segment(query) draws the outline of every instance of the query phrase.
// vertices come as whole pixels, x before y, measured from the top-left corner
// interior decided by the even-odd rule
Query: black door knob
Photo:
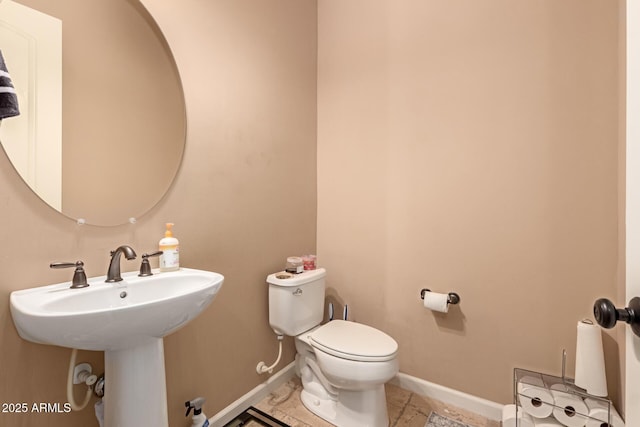
[[[608,329],[613,328],[617,322],[619,318],[619,314],[614,304],[610,300],[603,298],[596,300],[593,307],[593,311],[596,322],[602,327]]]
[[[640,297],[633,297],[629,303],[629,307],[620,309],[616,308],[614,304],[610,300],[603,298],[597,300],[594,304],[593,310],[596,321],[600,326],[609,329],[614,327],[618,321],[623,321],[629,324],[636,335],[640,337]]]

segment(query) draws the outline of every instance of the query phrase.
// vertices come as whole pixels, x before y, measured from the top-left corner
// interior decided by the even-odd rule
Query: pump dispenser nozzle
[[[173,236],[172,228],[174,224],[172,223],[166,223],[166,230],[163,237],[159,242],[159,251],[161,251],[159,266],[161,272],[175,271],[179,269],[179,240]]]
[[[199,397],[189,401],[185,402],[185,406],[187,407],[187,411],[184,417],[189,416],[191,409],[195,410],[194,411],[194,416],[197,415],[201,414],[202,410],[202,406],[203,406],[205,402],[205,398],[201,397]]]
[[[202,407],[205,402],[205,398],[199,397],[189,401],[185,402],[185,406],[187,409],[185,416],[189,416],[192,408],[194,411],[192,419],[192,427],[209,427],[209,422],[205,414],[202,413]]]

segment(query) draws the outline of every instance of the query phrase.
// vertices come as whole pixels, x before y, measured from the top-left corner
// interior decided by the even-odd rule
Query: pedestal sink
[[[163,341],[163,337],[181,328],[205,309],[211,302],[222,285],[224,277],[218,273],[182,268],[178,271],[161,273],[139,278],[135,272],[122,274],[123,282],[105,283],[105,276],[89,279],[90,287],[71,290],[69,282],[12,292],[10,298],[11,313],[18,333],[24,339],[32,342],[80,349],[105,351],[105,427],[168,426]]]

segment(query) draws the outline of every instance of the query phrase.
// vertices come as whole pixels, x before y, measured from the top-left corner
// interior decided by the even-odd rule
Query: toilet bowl
[[[334,320],[322,325],[324,302],[324,268],[294,275],[281,272],[270,275],[267,279],[269,286],[269,312],[270,324],[276,333],[295,337],[296,353],[296,372],[301,378],[303,387],[301,399],[305,407],[318,416],[339,427],[385,427],[389,425],[384,384],[396,375],[399,369],[397,357],[398,346],[396,341],[385,333],[367,325],[341,320]]]
[[[336,387],[352,390],[364,389],[390,380],[398,371],[398,365],[396,356],[398,347],[396,342],[388,335],[374,328],[361,324],[339,320],[335,320],[314,330],[308,337],[319,365],[329,382]]]
[[[390,337],[377,329],[361,324],[339,320],[335,320],[296,337],[297,361],[297,369],[300,373],[303,386],[301,399],[305,407],[322,418],[339,427],[385,427],[389,425],[384,384],[396,375],[399,369],[397,357],[397,343]]]

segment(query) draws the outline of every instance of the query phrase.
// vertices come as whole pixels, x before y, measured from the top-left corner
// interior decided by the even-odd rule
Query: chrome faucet
[[[120,270],[120,256],[124,253],[127,260],[132,260],[136,258],[136,253],[131,247],[126,245],[122,245],[115,250],[111,252],[111,259],[108,270],[107,275],[105,282],[109,282],[109,283],[122,281]]]

